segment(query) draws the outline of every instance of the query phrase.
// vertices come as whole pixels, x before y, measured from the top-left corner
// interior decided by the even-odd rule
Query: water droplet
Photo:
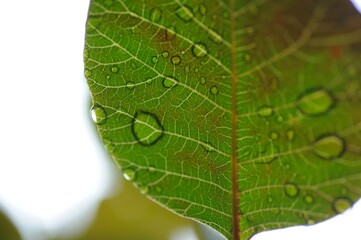
[[[176,65],[180,64],[181,60],[181,58],[180,57],[176,55],[177,56],[173,56],[171,59],[172,64]]]
[[[317,222],[313,219],[307,219],[306,224],[309,225],[313,225]]]
[[[273,108],[272,108],[268,106],[264,106],[262,107],[258,110],[258,114],[263,117],[268,117],[272,115],[273,113]]]
[[[310,195],[306,195],[304,198],[304,201],[309,204],[312,204],[314,202],[314,198]]]
[[[119,71],[119,67],[115,66],[112,66],[111,68],[111,72],[114,73],[118,73]]]
[[[183,21],[188,22],[193,18],[193,14],[191,8],[185,5],[183,6],[182,6],[176,10],[176,15],[183,20]]]
[[[214,42],[217,44],[221,43],[223,39],[221,35],[220,35],[216,32],[214,30],[210,29],[208,33],[209,34],[209,38]]]
[[[314,90],[303,95],[299,100],[297,104],[298,107],[303,114],[310,115],[319,115],[325,113],[331,109],[334,105],[335,103],[334,99],[329,92],[323,89],[317,89],[319,90]]]
[[[247,53],[246,52],[243,56],[244,61],[246,62],[250,62],[252,59],[252,58],[251,54]]]
[[[195,44],[192,49],[192,53],[193,53],[195,57],[202,57],[206,56],[208,52],[207,53],[207,49],[205,45],[200,43],[196,44]]]
[[[131,64],[131,68],[134,70],[138,69],[137,68],[137,67],[136,63],[132,62]]]
[[[345,145],[344,140],[339,137],[335,135],[325,135],[320,138],[314,143],[313,148],[314,153],[320,157],[324,159],[330,160],[333,159],[341,157],[345,150]]]
[[[135,85],[134,82],[130,81],[129,80],[126,84],[126,87],[131,90],[134,89]]]
[[[169,41],[175,38],[176,34],[176,30],[174,26],[172,26],[166,29],[166,39]]]
[[[168,58],[169,54],[167,51],[164,51],[162,54],[163,59],[164,58]]]
[[[294,140],[295,136],[295,131],[291,129],[289,129],[288,131],[287,129],[286,135],[287,139],[291,141]]]
[[[156,187],[155,188],[155,189],[157,193],[161,193],[163,189],[159,186],[158,186]]]
[[[89,69],[85,70],[84,74],[86,78],[88,78],[92,76],[92,74],[91,70],[87,70]]]
[[[91,109],[91,115],[92,119],[97,125],[101,125],[105,123],[107,118],[107,115],[103,107],[102,107],[98,105],[94,105]]]
[[[152,57],[152,61],[155,65],[158,61],[158,57],[157,56],[154,56]]]
[[[284,186],[284,190],[287,196],[294,198],[295,197],[298,195],[299,191],[298,187],[294,184],[293,183],[289,183]]]
[[[106,79],[109,80],[111,79],[111,77],[108,73],[108,75],[106,75]]]
[[[210,89],[211,94],[215,95],[218,94],[218,88],[216,86],[212,86]]]
[[[350,207],[351,209],[352,203],[349,199],[345,198],[339,198],[335,200],[333,204],[333,207],[336,213],[342,213],[349,209]]]
[[[162,16],[162,12],[161,10],[157,8],[153,8],[150,13],[150,20],[153,22],[159,22]]]
[[[200,82],[203,86],[206,82],[206,81],[205,77],[201,77],[200,80]]]
[[[279,138],[279,134],[276,132],[271,132],[270,134],[270,138],[273,140],[277,140]]]
[[[156,171],[157,170],[153,167],[151,165],[148,169],[149,173],[155,173]]]
[[[203,16],[205,16],[207,12],[207,9],[205,5],[201,4],[199,7],[199,13]]]
[[[139,186],[139,189],[142,194],[147,194],[149,191],[149,187],[147,186]]]
[[[170,88],[176,86],[176,84],[177,84],[175,79],[171,78],[167,77],[169,78],[164,78],[163,81],[163,87],[168,88]]]
[[[272,196],[268,196],[267,201],[268,203],[272,203],[273,201],[273,197]]]
[[[196,71],[196,74],[199,70],[199,68],[197,66],[194,70],[195,73]]]
[[[281,123],[281,121],[282,123],[284,119],[283,118],[280,114],[277,118],[277,122]]]
[[[133,169],[127,168],[129,169],[124,169],[123,172],[123,177],[128,181],[134,181],[136,178],[136,173]]]
[[[164,134],[164,130],[158,118],[155,114],[148,112],[142,111],[138,111],[135,115],[132,122],[131,130],[134,137],[141,145],[145,146],[149,146],[154,144],[160,140],[163,136]]]

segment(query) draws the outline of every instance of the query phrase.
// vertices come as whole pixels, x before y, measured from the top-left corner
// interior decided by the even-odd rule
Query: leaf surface
[[[89,12],[84,55],[86,76],[93,100],[92,116],[107,149],[122,168],[125,178],[134,182],[142,192],[169,209],[187,217],[195,219],[216,229],[229,239],[248,239],[258,232],[295,225],[317,223],[349,209],[361,194],[361,43],[361,18],[349,1],[337,0],[226,1],[218,0],[203,1],[165,0],[149,1],[111,0],[92,0]]]

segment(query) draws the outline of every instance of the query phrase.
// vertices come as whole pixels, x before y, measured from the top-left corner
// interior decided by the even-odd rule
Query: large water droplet
[[[271,116],[273,112],[273,108],[269,106],[265,106],[261,107],[258,111],[258,114],[263,117],[267,117]]]
[[[114,73],[118,73],[119,71],[119,67],[115,66],[112,66],[111,68],[111,72]]]
[[[294,184],[293,183],[289,183],[284,186],[284,190],[287,196],[294,198],[295,197],[298,195],[299,191],[298,187]]]
[[[103,107],[102,107],[98,105],[94,105],[91,109],[91,115],[92,119],[97,125],[101,125],[105,123],[107,118],[107,115]]]
[[[319,90],[314,90],[303,95],[299,100],[297,104],[298,107],[302,113],[309,115],[319,115],[325,113],[333,107],[335,103],[334,99],[329,92],[323,89],[317,89]]]
[[[164,134],[164,130],[158,118],[155,114],[149,112],[141,111],[136,113],[133,119],[131,129],[134,137],[141,145],[145,146],[149,146],[154,144],[160,140],[162,138]]]
[[[181,58],[180,57],[176,55],[177,56],[173,56],[171,59],[171,61],[173,65],[177,65],[180,64],[181,60]]]
[[[210,89],[211,94],[215,95],[218,94],[218,88],[216,86],[212,86]]]
[[[342,213],[349,209],[350,207],[351,209],[352,203],[349,199],[345,198],[339,198],[335,200],[333,204],[333,207],[336,213]]]
[[[176,86],[176,84],[177,84],[175,79],[171,78],[167,77],[169,78],[164,78],[163,81],[163,87],[168,88],[170,88]]]
[[[162,16],[162,12],[161,10],[157,8],[153,8],[150,13],[150,20],[153,22],[159,22]]]
[[[345,150],[345,145],[344,140],[339,137],[335,135],[327,135],[320,138],[314,143],[313,148],[313,152],[321,158],[329,160],[341,157]]]
[[[193,18],[193,14],[191,8],[185,5],[183,6],[182,6],[176,10],[176,15],[183,20],[183,21],[188,22]]]
[[[192,53],[193,53],[195,57],[202,57],[206,56],[208,52],[206,46],[204,44],[198,43],[199,44],[195,44],[192,49]]]
[[[123,172],[123,177],[128,181],[134,181],[136,178],[136,173],[133,169],[127,168],[129,169],[124,169]]]

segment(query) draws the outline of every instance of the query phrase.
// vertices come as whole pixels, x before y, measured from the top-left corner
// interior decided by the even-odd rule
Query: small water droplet
[[[335,200],[333,204],[334,211],[337,213],[342,213],[349,209],[350,207],[351,209],[352,203],[349,199],[345,198],[339,198]]]
[[[168,58],[169,54],[167,51],[164,51],[162,54],[163,59],[164,58]]]
[[[176,10],[176,15],[183,20],[183,21],[188,22],[193,18],[193,14],[191,8],[185,5],[183,6],[182,6]]]
[[[155,189],[157,193],[161,193],[163,189],[159,186],[156,186]]]
[[[115,145],[109,142],[105,144],[105,147],[107,151],[111,153],[114,152],[115,148]]]
[[[158,57],[157,56],[154,56],[152,57],[152,61],[155,65],[158,61]]]
[[[263,117],[268,117],[272,115],[273,113],[273,108],[269,106],[265,106],[261,107],[258,111],[258,114]]]
[[[293,183],[289,183],[284,186],[284,190],[287,196],[294,198],[295,197],[298,195],[299,191],[298,187],[294,184]]]
[[[203,4],[202,3],[199,7],[199,13],[203,16],[205,16],[207,12],[207,9],[205,5]]]
[[[284,119],[283,118],[280,114],[277,118],[277,122],[281,123],[281,121],[282,123]]]
[[[250,62],[252,59],[252,58],[251,54],[247,53],[246,52],[243,56],[244,61],[246,62]]]
[[[147,186],[139,186],[139,189],[142,194],[147,194],[149,191],[149,187]]]
[[[162,16],[162,11],[158,8],[153,8],[150,13],[150,20],[153,22],[159,22]]]
[[[335,103],[334,99],[329,92],[323,89],[317,89],[319,90],[314,90],[303,95],[298,101],[297,105],[300,110],[303,114],[310,115],[318,115],[323,114],[330,110],[334,105]]]
[[[124,169],[123,172],[123,177],[128,181],[134,181],[136,178],[136,173],[133,169],[127,168],[129,169]]]
[[[295,131],[291,129],[289,129],[288,131],[287,129],[286,135],[287,139],[291,141],[294,140],[295,136]]]
[[[202,57],[206,56],[208,52],[206,46],[204,44],[198,43],[194,45],[192,49],[192,53],[193,53],[195,57]]]
[[[105,112],[104,108],[98,105],[94,105],[91,109],[91,114],[92,120],[93,120],[95,124],[100,125],[104,124],[106,122],[107,116],[106,112]]]
[[[134,137],[141,145],[146,146],[150,146],[154,144],[160,140],[163,136],[164,134],[164,130],[158,118],[155,114],[148,112],[142,111],[138,111],[135,115],[133,119],[131,127],[132,133]]]
[[[115,66],[112,66],[111,68],[111,72],[114,73],[118,73],[119,71],[119,67]]]
[[[194,70],[195,73],[196,71],[196,74],[199,70],[199,68],[197,66]]]
[[[169,78],[164,78],[163,81],[163,87],[168,88],[170,88],[176,86],[177,84],[175,79],[171,78],[167,77]]]
[[[131,90],[134,89],[135,85],[134,82],[130,81],[129,80],[126,84],[126,87]]]
[[[312,204],[314,202],[314,198],[310,195],[306,195],[304,198],[304,201],[309,204]]]
[[[267,201],[268,203],[272,203],[273,201],[273,197],[272,196],[268,196]]]
[[[203,86],[206,82],[206,81],[205,77],[201,77],[200,80],[200,82]]]
[[[325,135],[320,138],[314,143],[313,148],[313,152],[321,158],[329,160],[341,157],[345,150],[345,145],[344,140],[339,137],[335,135]]]
[[[108,73],[108,75],[106,75],[106,79],[109,80],[111,79],[111,77]]]
[[[214,31],[215,30],[210,29],[208,33],[209,34],[209,38],[214,42],[217,44],[221,43],[223,39],[221,35]]]
[[[86,78],[88,78],[92,76],[92,71],[87,69],[88,70],[85,70],[84,74]]]
[[[171,61],[173,65],[177,65],[180,64],[181,60],[181,58],[180,57],[176,55],[177,56],[173,56],[171,59]]]
[[[212,86],[210,89],[211,94],[215,95],[218,94],[218,88],[216,86]]]
[[[279,134],[278,133],[273,131],[273,132],[270,133],[270,138],[273,140],[277,140],[279,138]]]

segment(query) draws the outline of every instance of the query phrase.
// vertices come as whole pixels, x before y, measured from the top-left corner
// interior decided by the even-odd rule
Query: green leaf
[[[85,53],[85,72],[94,103],[92,114],[105,145],[114,159],[122,168],[126,179],[133,181],[143,192],[160,204],[177,213],[209,225],[229,239],[247,239],[261,231],[296,225],[317,223],[346,210],[361,196],[361,43],[361,17],[348,1],[339,0],[227,1],[214,0],[204,1],[165,0],[151,1],[111,0],[91,0],[87,27]]]

